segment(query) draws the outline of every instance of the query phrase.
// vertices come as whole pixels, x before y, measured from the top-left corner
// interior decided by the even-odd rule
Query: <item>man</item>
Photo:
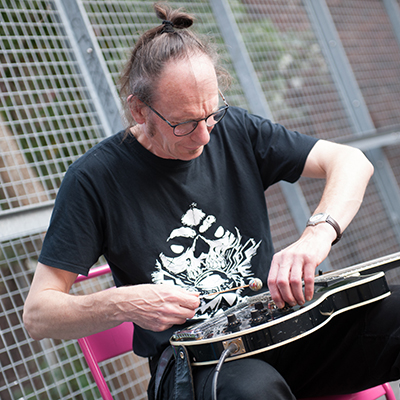
[[[149,398],[155,398],[154,377],[158,360],[172,333],[184,324],[215,315],[220,308],[226,308],[240,301],[249,292],[239,290],[216,296],[198,296],[238,286],[256,276],[266,283],[277,306],[301,304],[312,298],[315,269],[326,257],[359,208],[373,168],[361,152],[355,149],[301,135],[228,105],[219,89],[218,72],[212,51],[186,29],[193,21],[190,15],[156,4],[156,12],[164,24],[145,33],[137,43],[123,76],[122,87],[130,113],[136,123],[128,131],[105,140],[76,162],[67,173],[57,199],[52,219],[25,308],[24,321],[31,336],[38,340],[47,337],[62,339],[78,338],[130,321],[135,324],[134,352],[149,358],[153,377],[149,390]],[[363,311],[331,323],[333,335],[351,331],[346,347],[340,338],[341,351],[327,340],[326,332],[310,336],[298,344],[225,364],[218,381],[218,398],[294,399],[294,395],[299,396],[356,390],[375,384],[365,372],[362,378],[339,386],[335,379],[344,375],[337,369],[339,353],[342,361],[363,349],[350,352],[365,317]],[[264,189],[280,180],[295,181],[301,176],[326,179],[323,196],[314,214],[328,214],[331,222],[307,226],[298,241],[274,256],[264,196]],[[103,253],[112,269],[117,288],[84,296],[70,296],[69,291],[78,273],[85,274]],[[211,398],[211,367],[195,367],[193,373],[197,399]],[[158,398],[171,398],[174,388],[173,367],[164,373]],[[394,362],[387,361],[377,381],[396,379]],[[322,363],[315,363],[315,349],[330,349]],[[385,353],[377,344],[374,355]],[[370,313],[378,314],[377,307],[371,307]],[[395,302],[398,296],[391,295],[388,301]],[[394,332],[399,321],[392,320]],[[348,318],[356,323],[347,327]]]

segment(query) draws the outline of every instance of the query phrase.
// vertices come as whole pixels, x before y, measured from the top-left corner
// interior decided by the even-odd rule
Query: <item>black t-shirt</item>
[[[145,283],[174,284],[193,289],[205,294],[247,284],[254,276],[266,283],[273,250],[264,192],[269,186],[281,180],[295,182],[301,175],[307,155],[317,140],[288,130],[283,127],[231,106],[226,116],[212,131],[210,142],[199,157],[190,161],[163,159],[156,156],[143,147],[131,136],[125,139],[123,131],[104,140],[85,154],[70,167],[61,185],[39,260],[43,264],[85,275],[100,256],[104,255],[111,268],[117,286]],[[164,347],[175,328],[159,333],[150,332],[135,325],[134,352],[142,356],[155,355]],[[231,306],[248,294],[248,290],[238,290],[203,299],[197,313],[198,319],[214,315],[218,309]]]

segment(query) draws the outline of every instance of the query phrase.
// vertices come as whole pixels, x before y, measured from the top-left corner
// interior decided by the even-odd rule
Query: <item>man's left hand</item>
[[[331,248],[332,238],[335,232],[329,224],[320,224],[314,227],[308,227],[298,241],[274,255],[271,266],[268,278],[268,286],[272,297],[278,307],[283,308],[286,302],[289,306],[300,305],[312,299],[314,291],[314,281],[315,271],[318,266],[327,256]]]

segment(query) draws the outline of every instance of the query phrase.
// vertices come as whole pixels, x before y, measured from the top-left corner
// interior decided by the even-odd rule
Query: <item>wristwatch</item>
[[[337,235],[336,239],[332,242],[332,245],[336,244],[341,238],[342,236],[341,230],[339,225],[329,214],[325,213],[319,213],[310,217],[308,221],[307,222],[306,226],[314,226],[325,222],[331,225],[335,230]]]

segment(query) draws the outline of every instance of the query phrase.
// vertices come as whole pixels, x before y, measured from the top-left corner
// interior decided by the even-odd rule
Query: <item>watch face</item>
[[[321,223],[326,222],[332,226],[335,230],[337,235],[336,239],[332,242],[332,245],[336,244],[340,239],[341,239],[342,235],[340,227],[336,221],[327,213],[319,213],[310,217],[306,225],[307,226],[314,226]]]
[[[319,213],[314,215],[309,218],[309,223],[314,224],[314,223],[326,221],[327,215],[323,213]]]

